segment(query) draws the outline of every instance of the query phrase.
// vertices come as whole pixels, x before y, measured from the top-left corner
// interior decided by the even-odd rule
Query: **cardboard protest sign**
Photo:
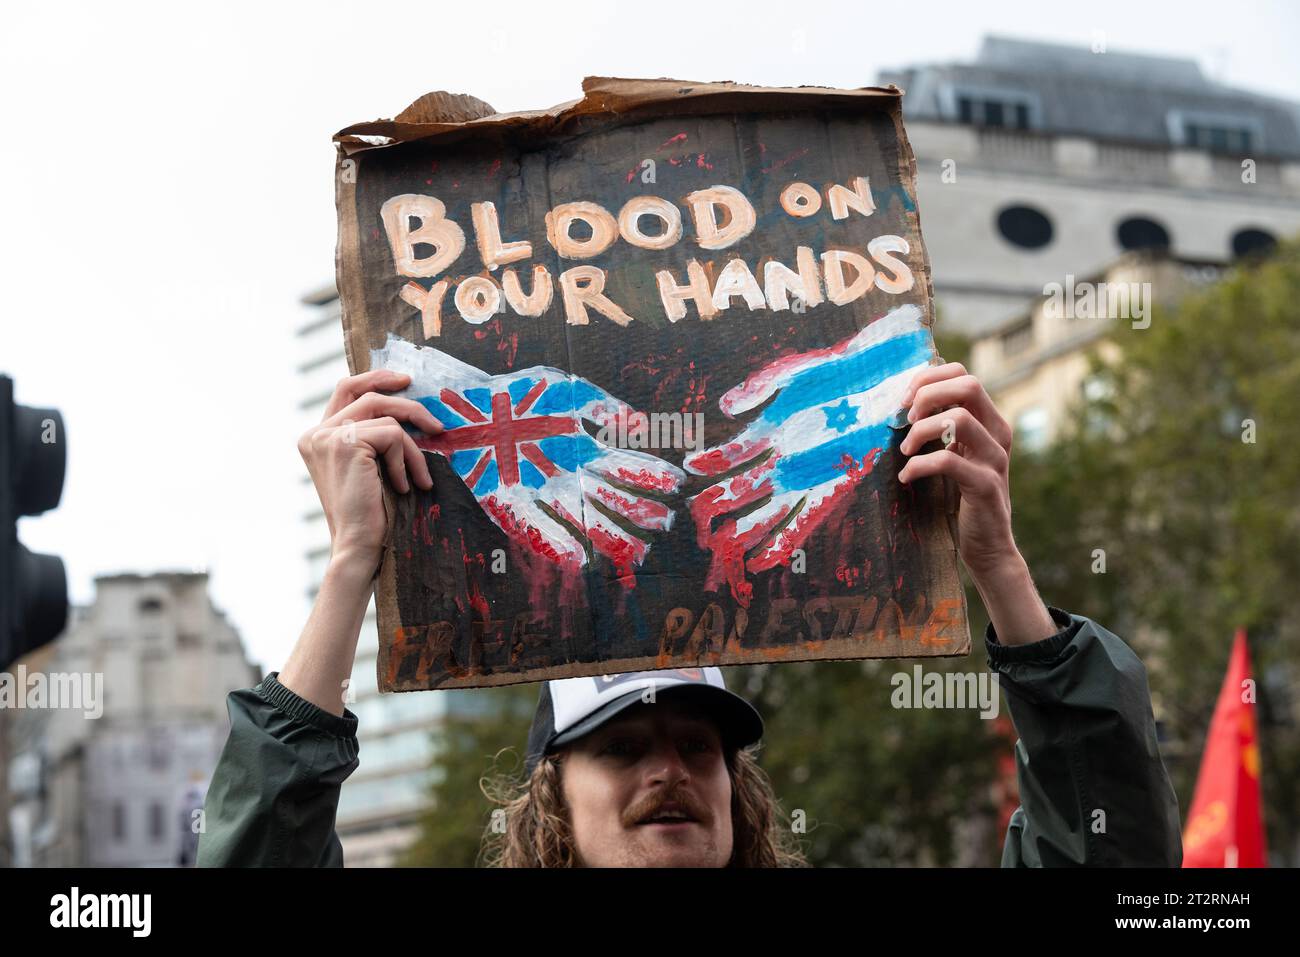
[[[548,111],[500,115],[472,97],[430,93],[393,120],[357,124],[337,134],[338,278],[350,369],[391,368],[412,374],[408,395],[427,405],[446,431],[416,438],[431,464],[435,491],[387,497],[393,524],[377,590],[380,635],[379,686],[385,690],[465,687],[656,668],[816,659],[964,654],[970,649],[966,610],[942,482],[899,483],[902,390],[933,357],[931,284],[915,200],[915,164],[902,127],[897,89],[768,89],[734,85],[588,78],[582,99]]]

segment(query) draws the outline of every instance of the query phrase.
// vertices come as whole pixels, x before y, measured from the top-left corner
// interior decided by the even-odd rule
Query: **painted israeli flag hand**
[[[650,532],[669,529],[674,513],[663,500],[680,488],[685,476],[679,468],[646,453],[609,447],[588,434],[581,421],[589,421],[606,434],[618,434],[614,424],[620,418],[635,425],[638,413],[586,380],[543,365],[494,377],[437,349],[417,346],[390,335],[385,348],[372,351],[371,368],[385,368],[411,375],[411,385],[400,394],[423,403],[446,429],[441,435],[414,437],[421,448],[444,456],[493,521],[524,548],[564,565],[581,568],[591,560],[593,550],[611,558],[621,577],[643,562],[650,545]]]
[[[699,543],[713,555],[708,587],[717,591],[725,582],[740,603],[747,606],[751,591],[745,575],[786,563],[870,472],[891,438],[889,423],[899,410],[908,383],[931,359],[933,347],[919,307],[910,304],[896,308],[851,337],[831,347],[782,358],[756,372],[721,397],[719,407],[732,418],[763,406],[756,418],[731,441],[686,457],[686,470],[704,476],[726,476],[690,501]]]

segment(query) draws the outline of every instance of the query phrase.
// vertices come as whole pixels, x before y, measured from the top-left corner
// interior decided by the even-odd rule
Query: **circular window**
[[[1253,228],[1238,230],[1232,237],[1232,249],[1235,257],[1242,257],[1256,255],[1265,255],[1271,252],[1277,244],[1277,237],[1266,231]]]
[[[1005,240],[1016,246],[1026,249],[1039,249],[1049,244],[1053,236],[1053,228],[1050,220],[1043,212],[1028,206],[1011,206],[1003,209],[997,216],[997,228]]]
[[[1120,246],[1126,250],[1167,249],[1171,246],[1169,234],[1163,225],[1153,220],[1141,217],[1132,217],[1122,221],[1117,228],[1117,238]]]

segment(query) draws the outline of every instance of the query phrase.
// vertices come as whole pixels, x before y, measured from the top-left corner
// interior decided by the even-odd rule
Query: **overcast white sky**
[[[69,472],[60,508],[19,526],[26,545],[64,557],[75,602],[91,601],[94,575],[117,571],[208,569],[215,599],[242,632],[251,656],[268,669],[280,667],[306,615],[296,440],[299,430],[292,332],[305,316],[298,297],[334,278],[333,132],[355,121],[392,116],[420,94],[437,88],[475,94],[503,111],[544,107],[577,97],[583,75],[657,76],[781,85],[869,86],[883,67],[972,57],[986,32],[1087,45],[1102,30],[1109,48],[1190,56],[1225,83],[1300,99],[1300,8],[1294,3],[985,2],[941,3],[648,2],[451,4],[362,2],[263,3],[156,4],[42,2],[7,6],[0,32],[0,94],[4,139],[0,209],[1,372],[14,376],[20,402],[60,407],[68,424]],[[791,34],[804,29],[802,51]]]

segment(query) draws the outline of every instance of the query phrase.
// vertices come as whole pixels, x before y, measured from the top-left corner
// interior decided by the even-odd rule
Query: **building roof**
[[[987,36],[974,62],[967,63],[928,64],[881,72],[879,83],[893,82],[905,89],[904,112],[905,118],[961,121],[957,99],[962,95],[1020,98],[1030,107],[1031,129],[1164,147],[1189,145],[1183,136],[1184,121],[1249,129],[1252,135],[1249,156],[1300,157],[1300,104],[1226,86],[1207,78],[1194,60],[1124,52],[1094,53],[1091,48]]]

